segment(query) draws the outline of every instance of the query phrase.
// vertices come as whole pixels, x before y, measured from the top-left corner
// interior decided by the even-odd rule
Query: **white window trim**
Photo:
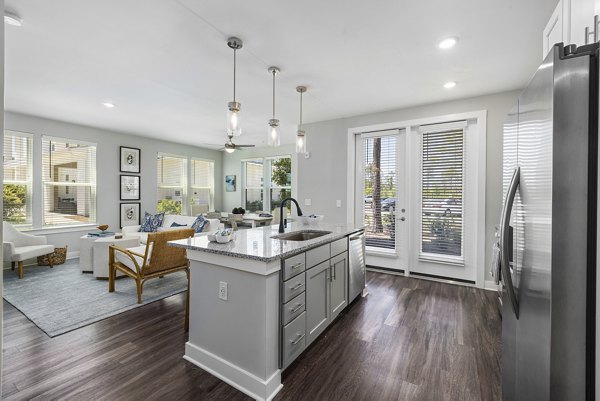
[[[189,160],[188,178],[189,188],[188,194],[192,193],[191,189],[209,189],[209,210],[214,210],[215,206],[215,160],[196,157],[192,156]],[[206,187],[194,186],[192,183],[193,176],[192,172],[193,166],[193,161],[198,161],[207,162],[212,164],[212,175],[209,180],[210,182],[210,187]],[[192,207],[191,202],[189,208],[191,214]]]
[[[33,215],[33,224],[29,230],[23,230],[30,232],[38,231],[48,233],[57,233],[75,231],[70,229],[86,226],[97,226],[97,155],[98,147],[97,143],[57,136],[41,135],[38,143],[39,149],[38,153],[32,148],[34,171],[33,175],[35,175],[36,154],[39,157],[37,170],[39,170],[40,207],[38,224],[36,224],[36,217]],[[92,222],[80,224],[58,224],[56,225],[44,224],[44,184],[54,185],[53,183],[44,183],[43,168],[42,164],[43,152],[42,145],[44,140],[76,144],[84,146],[94,146],[96,153],[96,158],[95,163],[92,167],[93,173],[91,182],[87,184],[81,183],[70,183],[69,186],[83,186],[90,187],[93,205],[94,217]],[[37,147],[34,142],[33,148]]]
[[[189,171],[191,163],[189,163],[190,157],[188,156],[174,154],[161,152],[157,152],[157,161],[159,157],[167,157],[176,158],[184,160],[184,165],[182,171],[184,175],[181,186],[163,185],[159,185],[158,180],[158,174],[157,174],[155,183],[156,187],[156,197],[155,208],[157,208],[159,199],[159,188],[169,188],[176,189],[181,188],[183,192],[182,195],[182,200],[181,215],[191,215],[191,208],[189,199],[187,198],[190,186],[190,171]]]
[[[472,206],[477,220],[475,238],[477,238],[475,246],[476,252],[476,287],[485,288],[485,273],[486,269],[485,262],[485,202],[486,180],[486,143],[487,121],[487,109],[469,112],[443,115],[417,119],[349,128],[347,132],[347,219],[347,224],[354,224],[355,208],[354,202],[355,196],[356,149],[355,136],[367,132],[397,129],[404,129],[408,130],[417,126],[432,124],[446,123],[450,121],[477,120],[477,142],[476,146],[477,168],[475,181],[477,185],[477,204]]]
[[[292,197],[296,194],[296,184],[295,171],[297,171],[297,163],[292,154],[282,154],[279,155],[259,157],[240,159],[241,167],[241,203],[243,208],[246,204],[246,190],[262,190],[262,198],[263,210],[270,213],[273,209],[271,203],[271,189],[289,189]],[[271,186],[271,161],[282,158],[290,158],[291,166],[291,185],[287,186]],[[263,185],[260,187],[246,187],[246,162],[257,161],[262,159],[263,165]]]
[[[12,136],[16,136],[26,138],[30,141],[29,157],[31,162],[29,168],[30,181],[8,180],[3,180],[3,184],[25,184],[28,188],[27,206],[31,214],[31,223],[13,224],[14,227],[22,231],[30,229],[34,226],[34,213],[35,215],[33,191],[34,185],[34,157],[33,152],[35,135],[29,133],[6,129],[4,131],[4,135],[8,134]]]

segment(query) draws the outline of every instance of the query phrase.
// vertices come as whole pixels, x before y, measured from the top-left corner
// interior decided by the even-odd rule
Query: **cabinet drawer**
[[[305,303],[306,305],[305,296],[305,292],[302,293],[283,305],[283,325],[287,324],[295,318],[305,311]]]
[[[305,291],[305,274],[304,272],[300,274],[283,283],[283,303],[287,302],[299,294]]]
[[[307,269],[317,265],[320,263],[329,259],[331,255],[330,250],[330,243],[310,250],[306,252],[306,263]]]
[[[285,368],[305,349],[305,336],[306,332],[305,327],[305,321],[306,313],[304,312],[283,328],[283,343],[282,347],[283,355],[283,364]]]
[[[346,237],[339,240],[337,240],[331,243],[331,255],[332,257],[342,253],[348,250],[348,238]]]
[[[284,260],[283,263],[283,280],[287,280],[291,278],[304,271],[306,266],[305,261],[305,254],[303,253],[298,255],[297,255]]]

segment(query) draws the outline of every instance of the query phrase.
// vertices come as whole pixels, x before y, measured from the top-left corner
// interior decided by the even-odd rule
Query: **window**
[[[270,197],[270,205],[267,209],[267,211],[279,208],[282,200],[291,196],[291,157],[279,157],[267,160],[270,165],[270,183],[269,187]]]
[[[187,182],[186,167],[187,157],[166,155],[159,153],[157,159],[157,178],[158,196],[157,211],[169,214],[182,214],[182,211],[185,207],[184,200],[186,196]]]
[[[4,138],[4,148],[3,153],[4,167],[3,190],[3,220],[16,225],[32,225],[32,138],[30,135],[11,132],[6,132]]]
[[[43,226],[57,226],[87,223],[95,223],[96,217],[96,145],[66,139],[42,137],[42,173],[43,195]]]
[[[463,129],[453,129],[440,132],[423,132],[422,137],[421,216],[421,253],[429,255],[447,257],[463,257],[462,239],[463,235],[463,179],[464,138]]]
[[[243,172],[243,205],[246,210],[251,212],[262,211],[271,211],[280,206],[282,200],[291,196],[292,182],[292,160],[290,156],[277,156],[273,157],[246,160],[242,162]],[[285,206],[289,209],[289,204]]]
[[[201,213],[205,213],[210,210],[214,210],[214,162],[210,161],[191,158],[191,203],[192,215],[197,215]]]
[[[248,211],[263,211],[263,177],[264,171],[263,169],[264,163],[263,159],[257,159],[255,160],[249,160],[244,162],[245,177],[244,178],[244,189],[243,193],[244,197],[244,208]]]

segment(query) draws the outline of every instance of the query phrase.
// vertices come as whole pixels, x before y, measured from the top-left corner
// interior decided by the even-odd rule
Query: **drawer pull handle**
[[[290,310],[293,314],[294,313],[301,309],[304,305],[305,304],[300,303],[299,304],[295,304],[297,305],[293,308],[290,308]]]
[[[291,345],[297,345],[305,336],[305,334],[297,334],[297,336],[298,336],[296,340],[291,340],[289,341],[293,344]]]
[[[298,263],[296,264],[291,266],[292,271],[293,270],[301,267],[305,264],[303,263]]]
[[[298,283],[298,284],[290,289],[293,291],[294,291],[302,287],[303,285],[304,287],[304,283]]]

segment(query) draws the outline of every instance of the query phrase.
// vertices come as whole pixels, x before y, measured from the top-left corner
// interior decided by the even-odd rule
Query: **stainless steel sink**
[[[314,239],[332,233],[331,231],[311,230],[304,230],[300,231],[296,231],[288,233],[277,235],[270,238],[290,241],[304,241]]]

